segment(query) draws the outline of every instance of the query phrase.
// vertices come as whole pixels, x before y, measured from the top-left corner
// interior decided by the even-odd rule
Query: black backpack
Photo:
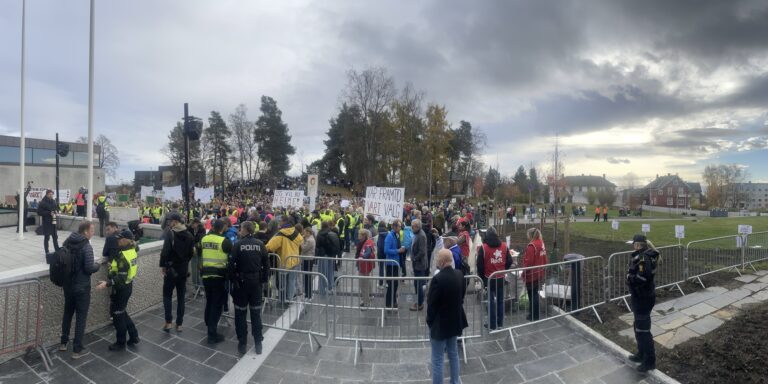
[[[96,208],[97,215],[99,218],[106,217],[106,213],[107,213],[105,205],[106,205],[106,201],[99,201]]]
[[[50,265],[49,269],[50,279],[53,284],[57,286],[62,287],[70,282],[72,276],[76,270],[77,250],[73,250],[66,246],[62,246],[53,253],[46,254],[47,263]]]

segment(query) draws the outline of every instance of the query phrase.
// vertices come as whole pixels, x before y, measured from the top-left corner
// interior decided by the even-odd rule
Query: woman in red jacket
[[[545,268],[532,268],[523,271],[523,277],[528,295],[530,312],[526,318],[531,321],[536,321],[540,319],[539,298],[539,292],[542,282],[545,277]],[[536,228],[530,228],[527,232],[527,236],[529,243],[526,248],[523,259],[523,267],[543,266],[548,263],[546,251],[541,232]]]
[[[355,257],[357,259],[357,268],[360,276],[370,276],[371,271],[374,269],[376,256],[376,246],[371,238],[370,231],[363,229],[358,232],[359,244],[362,244],[357,249]],[[370,306],[370,302],[371,286],[372,280],[366,279],[359,279],[360,291],[360,305],[361,309]]]

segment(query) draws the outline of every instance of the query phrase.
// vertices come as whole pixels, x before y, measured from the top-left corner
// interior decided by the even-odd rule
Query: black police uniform
[[[655,286],[654,277],[659,253],[652,249],[646,248],[632,253],[627,272],[627,283],[631,296],[631,304],[634,317],[634,329],[638,347],[638,354],[631,359],[641,363],[640,370],[655,369],[655,351],[651,329],[651,312],[655,302]]]
[[[260,315],[262,302],[262,283],[266,283],[269,275],[269,262],[268,253],[263,242],[252,235],[248,235],[235,243],[232,249],[229,264],[230,276],[233,286],[232,296],[235,309],[235,323],[240,353],[245,353],[245,347],[247,343],[247,312],[250,308],[252,334],[254,339],[257,354],[261,354],[262,330],[262,324]]]

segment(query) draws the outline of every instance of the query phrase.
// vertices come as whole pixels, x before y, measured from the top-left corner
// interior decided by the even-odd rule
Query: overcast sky
[[[258,118],[259,98],[266,94],[276,99],[297,149],[292,172],[298,172],[302,156],[305,164],[322,156],[329,119],[336,114],[347,69],[385,66],[400,86],[408,82],[425,92],[427,101],[446,105],[453,126],[466,119],[487,134],[486,164],[499,164],[502,174],[512,174],[520,164],[544,165],[551,154],[554,134],[559,134],[567,174],[605,174],[619,184],[629,171],[644,181],[658,174],[678,173],[686,179],[699,180],[706,163],[737,163],[746,166],[754,181],[768,181],[768,1],[465,1],[457,0],[409,1],[315,1],[101,0],[96,3],[95,104],[95,132],[107,135],[120,151],[119,179],[132,182],[134,170],[149,170],[168,161],[159,151],[167,141],[167,134],[181,116],[183,103],[189,101],[192,115],[207,117],[212,109],[227,117],[239,103],[247,104],[251,120]],[[52,139],[55,132],[70,140],[87,134],[88,0],[27,0],[27,83],[26,136]],[[0,0],[0,134],[19,135],[21,0]]]

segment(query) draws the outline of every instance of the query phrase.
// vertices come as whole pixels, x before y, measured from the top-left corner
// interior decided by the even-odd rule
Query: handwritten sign
[[[738,233],[741,234],[752,234],[752,226],[750,225],[738,225]]]
[[[681,239],[685,238],[685,230],[684,225],[675,225],[675,237],[679,239]]]
[[[650,224],[642,224],[642,231],[643,233],[647,233],[650,232]]]
[[[272,207],[275,208],[281,207],[282,208],[298,208],[302,207],[304,199],[303,191],[299,190],[275,190],[273,197]]]
[[[318,181],[319,183],[318,175],[308,175],[307,182],[307,195],[311,198],[315,198],[318,194]]]
[[[350,201],[345,199],[346,200],[341,200],[340,205],[340,207],[344,208],[349,207],[350,203]]]
[[[619,222],[615,220],[612,220],[611,224],[611,228],[614,230],[619,230]]]
[[[380,221],[391,222],[397,219],[402,219],[404,200],[404,188],[376,187],[366,187],[365,210],[365,215],[372,214]]]

